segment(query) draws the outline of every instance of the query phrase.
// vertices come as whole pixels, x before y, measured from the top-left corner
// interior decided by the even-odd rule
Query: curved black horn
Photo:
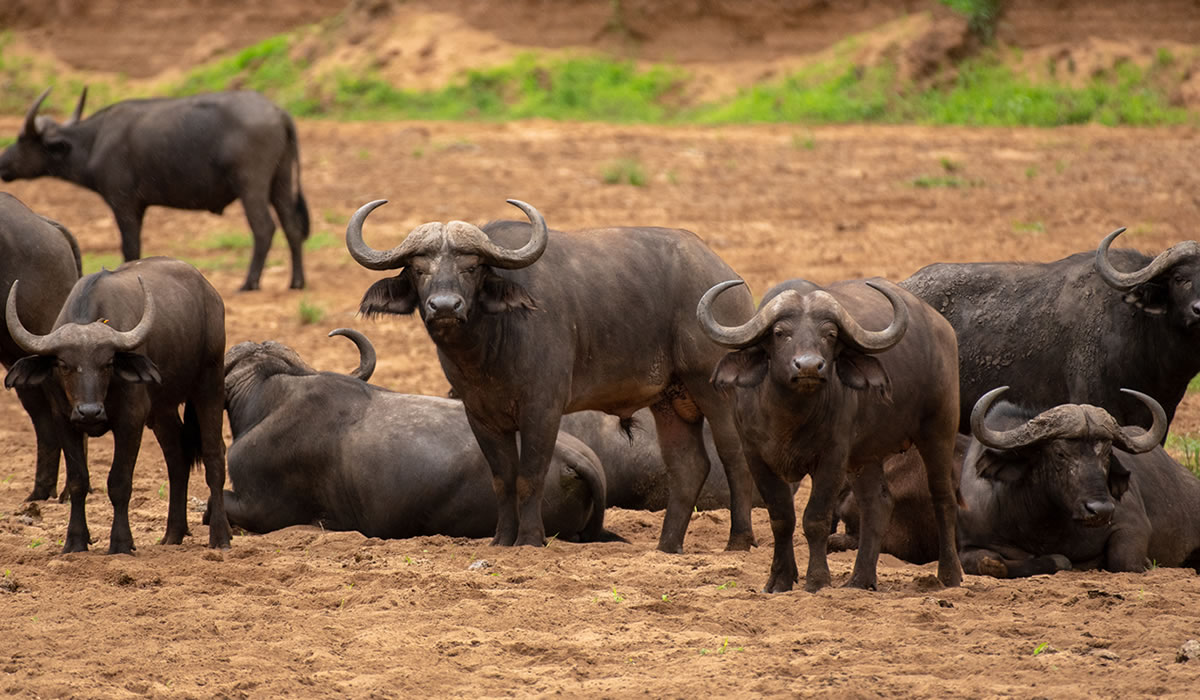
[[[352,377],[359,379],[365,382],[369,380],[375,370],[377,358],[375,349],[367,337],[359,331],[351,328],[339,328],[329,332],[328,337],[343,336],[349,338],[356,346],[360,354],[359,366],[348,374]]]
[[[1153,416],[1153,423],[1148,431],[1136,426],[1130,427],[1124,426],[1120,427],[1120,435],[1114,440],[1123,449],[1132,453],[1141,453],[1146,452],[1160,445],[1168,429],[1168,421],[1165,411],[1159,402],[1144,393],[1122,387],[1120,391],[1135,397],[1145,404]]]
[[[345,236],[347,248],[354,260],[367,269],[376,270],[386,270],[404,267],[411,252],[406,248],[407,238],[397,246],[388,251],[378,251],[366,245],[363,239],[362,230],[364,221],[373,210],[387,203],[385,198],[369,202],[358,209],[348,223]]]
[[[65,127],[76,123],[81,120],[87,94],[87,86],[84,86],[81,91],[78,101],[72,114],[68,120],[64,124]]]
[[[1111,233],[1102,240],[1096,252],[1095,267],[1100,277],[1110,286],[1120,291],[1127,291],[1156,277],[1185,258],[1200,255],[1200,246],[1194,241],[1181,242],[1162,252],[1143,268],[1130,272],[1122,272],[1115,269],[1109,260],[1108,253],[1111,243],[1127,229],[1119,228]]]
[[[115,331],[114,349],[118,351],[131,351],[145,341],[154,323],[156,310],[152,294],[145,287],[143,279],[139,275],[138,280],[143,296],[143,309],[141,318],[134,328],[127,331]]]
[[[973,408],[970,419],[971,431],[973,436],[981,443],[989,448],[1009,450],[1026,445],[1034,441],[1029,432],[1028,422],[1010,430],[1002,431],[994,431],[986,427],[986,418],[989,410],[996,399],[1011,387],[1002,386],[991,390],[979,398]]]
[[[514,251],[497,245],[487,237],[483,237],[479,252],[487,264],[493,267],[508,269],[517,269],[529,266],[540,258],[548,244],[548,228],[543,216],[532,206],[519,200],[509,198],[506,202],[522,210],[530,221],[532,228],[530,239],[524,246]]]
[[[732,349],[741,349],[754,344],[767,332],[783,312],[785,305],[802,303],[800,294],[794,290],[786,290],[770,300],[747,321],[739,326],[725,326],[717,322],[712,314],[712,305],[717,297],[727,289],[744,284],[744,280],[730,280],[715,285],[704,294],[698,303],[697,310],[697,319],[701,327],[709,338],[721,346]]]
[[[909,320],[909,313],[907,305],[898,288],[892,282],[880,281],[866,281],[866,285],[878,291],[888,299],[893,309],[893,320],[885,329],[878,331],[867,331],[830,295],[834,305],[834,313],[843,335],[843,340],[860,351],[870,353],[882,352],[898,343],[905,334]]]
[[[21,135],[32,136],[37,134],[36,121],[37,114],[42,104],[53,87],[47,87],[33,103],[27,112],[21,131]]]

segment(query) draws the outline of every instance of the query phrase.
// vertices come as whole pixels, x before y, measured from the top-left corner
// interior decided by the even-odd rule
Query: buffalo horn
[[[377,357],[374,347],[367,337],[359,331],[351,328],[339,328],[328,333],[329,337],[342,336],[349,338],[356,346],[360,354],[359,366],[348,375],[365,382],[369,380],[375,370]]]
[[[1033,442],[1033,437],[1029,435],[1029,429],[1028,422],[1007,431],[994,431],[986,427],[986,417],[992,405],[997,398],[1008,390],[1010,386],[1002,386],[989,391],[979,398],[975,404],[972,411],[970,421],[972,435],[981,443],[990,448],[1006,450],[1020,447]]]
[[[52,88],[48,86],[33,103],[27,112],[21,132],[23,136],[33,136],[37,134],[36,119],[37,114],[42,104],[48,95]]]
[[[386,270],[404,267],[414,251],[410,236],[389,251],[378,251],[367,246],[363,240],[362,229],[366,217],[375,209],[387,203],[387,200],[381,199],[369,202],[358,209],[348,223],[346,233],[346,245],[353,259],[365,268],[373,270]]]
[[[81,93],[76,106],[70,118],[64,124],[64,126],[72,125],[80,121],[83,113],[87,92],[87,87],[83,86]]]
[[[878,331],[867,331],[831,296],[832,306],[831,310],[842,332],[844,341],[862,352],[875,353],[884,351],[898,343],[906,332],[909,319],[908,307],[895,285],[882,281],[867,281],[866,285],[878,291],[888,299],[892,306],[894,315],[891,324],[885,329]]]
[[[799,305],[803,303],[801,295],[794,290],[786,290],[770,300],[749,320],[738,326],[725,326],[717,322],[712,315],[712,305],[717,297],[727,289],[744,284],[743,280],[729,280],[713,286],[702,297],[697,306],[697,318],[701,327],[711,340],[724,347],[732,349],[739,349],[751,346],[760,340],[780,316],[787,305]]]
[[[144,282],[139,275],[138,280],[143,295],[143,309],[141,318],[134,328],[127,331],[118,331],[114,329],[114,337],[113,346],[116,351],[130,351],[142,344],[146,339],[154,323],[156,312],[152,295],[145,287]]]
[[[18,281],[14,281],[10,290],[6,304],[6,322],[9,333],[15,343],[24,351],[34,355],[47,354],[51,349],[51,343],[48,336],[38,335],[27,330],[19,319],[17,308],[17,293]]]
[[[1148,431],[1138,427],[1121,426],[1119,436],[1114,436],[1114,440],[1122,449],[1135,454],[1149,451],[1160,444],[1168,428],[1168,422],[1164,409],[1155,399],[1143,393],[1122,387],[1120,391],[1139,399],[1151,412],[1153,416],[1153,423]]]
[[[1110,286],[1119,291],[1127,291],[1152,279],[1183,260],[1200,254],[1200,246],[1194,241],[1185,241],[1177,244],[1159,254],[1147,266],[1132,272],[1122,272],[1115,269],[1108,258],[1108,250],[1115,238],[1125,231],[1125,228],[1119,228],[1111,233],[1102,240],[1097,250],[1095,261],[1095,268],[1102,279]]]
[[[548,229],[543,216],[532,206],[519,200],[509,198],[506,202],[522,210],[530,220],[532,231],[529,241],[519,249],[513,250],[500,247],[485,236],[482,237],[478,252],[488,266],[506,269],[517,269],[527,267],[538,260],[546,248],[548,241]]]

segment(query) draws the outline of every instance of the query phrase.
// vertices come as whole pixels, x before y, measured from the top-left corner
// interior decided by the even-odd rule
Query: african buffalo
[[[1119,392],[1117,388],[1128,387],[1148,394],[1162,404],[1170,421],[1191,380],[1200,370],[1200,249],[1193,240],[1176,245],[1153,258],[1131,250],[1108,250],[1121,228],[1104,238],[1095,253],[1079,253],[1051,263],[985,263],[928,265],[900,284],[944,314],[958,334],[960,353],[960,431],[968,431],[971,408],[988,389],[1009,384],[1029,408],[1044,409],[1066,403],[1090,404],[1104,408],[1121,424],[1149,425],[1150,415],[1141,403]]]
[[[150,425],[163,451],[171,487],[165,544],[179,544],[187,532],[186,505],[189,468],[203,459],[214,520],[209,532],[209,547],[229,547],[230,531],[223,509],[222,492],[225,476],[225,452],[222,438],[224,309],[220,296],[194,267],[170,258],[149,258],[83,277],[74,285],[49,333],[41,335],[26,329],[18,315],[18,281],[13,283],[6,305],[6,323],[13,340],[27,355],[12,365],[5,379],[6,388],[33,389],[43,385],[52,400],[56,433],[66,460],[71,512],[63,552],[86,551],[90,540],[84,508],[89,482],[85,439],[113,431],[114,455],[106,486],[114,512],[109,553],[130,553],[135,548],[127,517],[133,474],[144,427]],[[180,421],[179,404],[186,405]]]
[[[355,260],[370,270],[402,269],[397,276],[378,281],[366,291],[359,310],[366,315],[420,313],[447,378],[464,403],[470,425],[491,468],[499,507],[495,545],[541,545],[545,537],[540,514],[541,492],[563,413],[592,409],[627,417],[640,408],[651,405],[669,477],[670,493],[658,549],[680,553],[690,516],[709,468],[702,437],[702,418],[709,418],[731,489],[731,527],[728,549],[748,549],[754,541],[750,519],[750,483],[738,445],[730,407],[706,381],[722,350],[701,335],[690,310],[705,288],[735,273],[695,235],[684,230],[644,227],[550,233],[542,216],[530,205],[510,199],[532,222],[495,221],[481,228],[459,221],[425,224],[412,231],[401,244],[386,253],[370,249],[362,240],[363,221],[383,200],[360,207],[347,227],[347,246]],[[748,290],[728,297],[719,312],[730,316],[753,309]]]
[[[140,237],[144,212],[151,205],[220,213],[233,201],[240,198],[254,236],[254,250],[243,290],[256,290],[275,229],[270,209],[273,205],[291,250],[292,288],[303,288],[302,246],[310,231],[309,213],[300,185],[300,168],[296,130],[291,117],[259,93],[249,91],[213,93],[175,99],[158,98],[122,101],[81,120],[86,94],[85,88],[71,117],[63,125],[37,114],[49,88],[30,107],[15,143],[0,155],[0,179],[7,181],[53,175],[97,192],[111,208],[121,233],[123,256],[127,262],[141,257]]]
[[[81,272],[81,258],[77,243],[68,230],[58,223],[35,214],[17,199],[6,193],[0,193],[0,291],[6,298],[16,278],[25,280],[25,292],[18,305],[17,314],[23,325],[36,333],[49,332],[59,310]],[[41,500],[53,497],[56,490],[61,449],[55,427],[48,386],[17,389],[18,396],[33,423],[37,447],[37,457],[34,488],[26,500]],[[4,327],[0,332],[0,363],[7,369],[27,354],[20,348]]]
[[[831,583],[826,551],[836,497],[847,476],[862,508],[860,548],[848,586],[874,589],[880,544],[893,507],[881,464],[885,458],[914,444],[925,458],[939,536],[939,579],[946,585],[959,585],[962,576],[955,547],[956,498],[952,480],[954,440],[958,408],[956,348],[953,330],[937,312],[897,286],[881,280],[839,282],[824,288],[800,279],[782,283],[767,293],[754,316],[738,327],[723,326],[713,318],[711,307],[724,291],[743,283],[736,280],[717,284],[702,296],[696,311],[702,328],[714,342],[734,350],[722,358],[711,376],[714,386],[733,395],[737,426],[749,468],[769,511],[775,543],[766,592],[789,591],[798,577],[794,554],[795,509],[789,484],[811,474],[813,487],[802,519],[809,552],[805,589],[813,592]],[[868,331],[860,324],[887,325],[882,331]]]
[[[314,521],[334,530],[357,530],[368,536],[398,538],[437,534],[474,537],[493,535],[497,514],[489,469],[470,430],[460,401],[397,393],[366,383],[375,362],[369,341],[355,330],[339,329],[330,333],[350,336],[364,355],[359,368],[351,376],[313,370],[290,347],[274,342],[237,344],[226,354],[226,403],[234,440],[227,457],[233,490],[224,493],[230,523],[259,533]],[[573,437],[560,432],[543,493],[545,529],[561,538],[588,541],[616,538],[603,529],[605,502],[605,475],[593,451]],[[317,403],[323,407],[318,415],[311,410]]]

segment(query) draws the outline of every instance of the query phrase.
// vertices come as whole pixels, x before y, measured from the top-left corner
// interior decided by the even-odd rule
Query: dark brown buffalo
[[[1101,406],[1122,424],[1148,426],[1152,417],[1142,403],[1118,391],[1123,386],[1148,394],[1164,407],[1169,421],[1200,366],[1200,245],[1193,241],[1182,242],[1152,258],[1132,250],[1108,250],[1123,228],[1105,237],[1095,252],[1084,252],[1050,263],[981,263],[928,265],[900,284],[944,314],[958,334],[960,357],[960,431],[969,431],[969,415],[978,398],[995,386],[1010,385],[1028,408],[1041,410],[1068,403]]]
[[[702,436],[702,419],[708,417],[731,488],[730,549],[748,549],[753,542],[750,514],[750,483],[738,445],[730,407],[706,381],[721,354],[720,347],[704,338],[693,318],[694,301],[712,284],[733,275],[732,270],[691,232],[659,228],[609,228],[551,234],[542,216],[530,205],[510,199],[532,223],[492,222],[482,229],[460,221],[421,225],[389,252],[373,251],[362,242],[362,222],[382,201],[372,202],[356,212],[347,229],[347,245],[354,259],[371,270],[401,269],[399,275],[376,282],[366,293],[359,309],[366,315],[419,313],[436,346],[443,371],[464,405],[473,432],[491,468],[500,508],[494,544],[542,545],[544,538],[540,509],[542,488],[563,413],[592,409],[629,417],[639,408],[651,405],[671,489],[658,548],[680,553],[690,516],[709,468]],[[743,290],[726,298],[717,313],[730,316],[751,313],[753,299]]]
[[[862,508],[860,546],[848,586],[874,589],[881,542],[893,508],[881,462],[888,457],[914,444],[930,466],[927,483],[934,502],[939,543],[939,579],[946,585],[959,585],[962,576],[955,546],[956,499],[952,479],[954,438],[957,427],[957,366],[953,328],[934,310],[900,288],[881,280],[839,282],[824,289],[802,279],[777,285],[764,298],[756,314],[741,326],[725,327],[712,318],[711,306],[723,291],[743,283],[735,280],[716,285],[701,298],[697,311],[701,325],[713,341],[733,350],[720,361],[712,375],[715,387],[732,393],[739,432],[749,468],[770,513],[775,546],[766,592],[790,591],[798,576],[794,553],[795,509],[789,485],[811,474],[813,487],[802,519],[809,552],[805,589],[813,592],[831,583],[826,551],[836,497],[847,476]],[[864,326],[885,326],[883,330],[869,332]]]
[[[127,515],[134,471],[144,427],[150,425],[164,453],[170,484],[169,509],[164,544],[179,544],[187,533],[186,514],[187,485],[190,466],[204,460],[213,519],[208,538],[210,547],[229,547],[231,537],[221,497],[225,476],[225,452],[222,438],[224,310],[220,296],[194,267],[169,258],[150,258],[86,276],[75,283],[50,332],[42,336],[25,328],[17,314],[20,283],[14,282],[6,304],[6,323],[13,340],[28,354],[11,367],[5,379],[5,387],[27,389],[46,386],[52,398],[56,431],[66,460],[71,512],[63,552],[86,551],[90,541],[84,508],[89,482],[85,439],[113,431],[114,455],[106,486],[114,512],[109,553],[130,553],[135,548]],[[179,415],[179,404],[184,404],[183,421]]]
[[[0,291],[6,299],[14,282],[19,278],[25,281],[24,293],[19,301],[17,314],[23,325],[36,333],[48,332],[72,287],[81,274],[81,259],[76,241],[66,228],[31,211],[17,199],[6,193],[0,193]],[[54,424],[53,412],[46,386],[17,389],[18,397],[32,420],[36,439],[37,457],[34,487],[26,500],[44,500],[55,495],[61,450]],[[6,328],[0,328],[0,363],[6,369],[28,354],[17,345]]]
[[[220,213],[233,201],[240,198],[253,234],[254,248],[243,290],[256,290],[276,226],[269,210],[274,207],[291,249],[291,288],[303,288],[302,246],[309,233],[309,212],[301,189],[297,134],[291,117],[259,93],[249,91],[212,93],[175,99],[138,99],[115,103],[82,120],[86,88],[69,120],[61,124],[37,114],[49,88],[31,106],[15,142],[0,155],[0,179],[7,181],[52,175],[97,192],[111,208],[121,233],[123,256],[127,262],[141,256],[141,230],[145,208],[155,205]]]

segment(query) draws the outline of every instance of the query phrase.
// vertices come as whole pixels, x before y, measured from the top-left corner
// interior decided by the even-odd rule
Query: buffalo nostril
[[[793,359],[793,365],[796,370],[803,372],[821,372],[825,366],[824,358],[814,355],[802,355]]]
[[[82,417],[88,419],[93,419],[99,417],[103,411],[103,406],[99,404],[81,404],[76,407],[77,413]]]
[[[1083,505],[1088,514],[1094,517],[1105,518],[1111,517],[1115,509],[1115,505],[1110,501],[1088,501]]]
[[[462,310],[463,306],[463,299],[455,299],[453,306],[453,310],[457,312]]]
[[[1200,301],[1196,302],[1195,301],[1191,307],[1194,316],[1200,316]]]

